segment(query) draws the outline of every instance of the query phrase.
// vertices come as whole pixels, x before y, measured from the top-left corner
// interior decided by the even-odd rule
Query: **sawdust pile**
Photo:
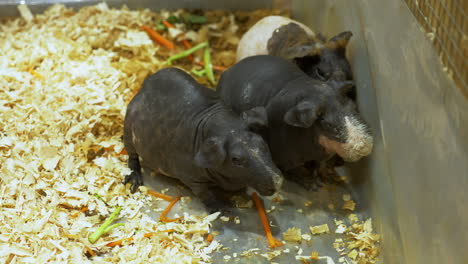
[[[151,263],[204,263],[210,261],[210,253],[220,247],[217,242],[206,242],[204,237],[210,230],[210,224],[218,215],[204,216],[185,215],[183,220],[176,223],[161,223],[140,209],[156,204],[163,209],[169,203],[138,192],[132,195],[122,183],[124,176],[130,172],[126,165],[127,156],[122,154],[123,146],[121,136],[126,105],[148,74],[166,66],[163,62],[169,56],[185,49],[182,45],[171,51],[154,43],[142,29],[142,25],[156,26],[157,21],[174,14],[167,12],[156,13],[146,10],[110,9],[105,3],[83,8],[77,12],[62,5],[53,5],[42,14],[32,15],[26,6],[19,7],[22,17],[0,23],[0,248],[0,263],[44,263],[52,261],[62,263],[118,262]],[[181,25],[177,26],[193,43],[209,39],[213,52],[213,64],[226,67],[233,63],[236,42],[248,25],[268,14],[250,16],[246,13],[232,14],[212,11],[206,13],[208,24],[188,29]],[[88,243],[88,237],[112,212],[116,206],[124,207],[119,216],[126,225],[114,229],[94,244]],[[179,60],[176,65],[189,70],[198,66],[189,60]],[[130,237],[134,239],[115,247],[105,247],[106,243]],[[174,229],[171,233],[161,232],[147,239],[143,233]],[[165,36],[175,42],[180,40],[166,32]],[[243,18],[244,24],[236,25]],[[90,258],[89,253],[97,255]],[[201,81],[207,83],[204,76]],[[218,79],[220,72],[215,72]]]

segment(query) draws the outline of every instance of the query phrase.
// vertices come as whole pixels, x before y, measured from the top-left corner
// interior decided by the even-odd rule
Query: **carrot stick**
[[[157,192],[152,190],[148,190],[148,194],[167,201],[173,201],[174,199],[173,197],[162,193]]]
[[[271,232],[271,231],[267,218],[266,214],[260,199],[255,191],[252,194],[252,199],[254,202],[257,208],[265,231],[270,248],[273,248],[277,247],[282,246],[282,242],[274,238]]]
[[[182,218],[183,217],[179,217],[174,219],[168,219],[166,216],[175,204],[180,200],[181,196],[180,194],[178,197],[174,199],[162,213],[160,216],[160,220],[163,222],[174,222]]]
[[[79,214],[79,213],[87,211],[89,209],[87,207],[83,207],[82,209],[78,211],[71,215],[71,217],[72,217],[76,218]]]
[[[171,232],[175,232],[175,229],[169,229],[167,230],[163,230],[155,232],[146,233],[145,232],[144,237],[149,238],[158,233]]]
[[[222,66],[212,65],[212,68],[219,71],[223,71],[227,70],[227,68]],[[201,66],[204,66],[205,65],[204,62],[198,61],[200,62],[197,62],[195,63]]]
[[[85,246],[86,251],[93,257],[96,256],[95,252],[93,250],[87,246]]]
[[[188,40],[184,39],[182,40],[182,44],[183,44],[185,48],[189,49],[193,47],[192,46]],[[189,55],[188,58],[189,60],[193,60],[194,59],[193,55]]]
[[[213,236],[212,234],[208,234],[207,238],[206,239],[207,242],[212,242],[214,237]]]
[[[174,43],[171,41],[165,38],[161,35],[149,27],[144,25],[143,24],[142,29],[146,31],[147,33],[153,40],[154,41],[166,47],[171,50],[174,49]]]
[[[128,238],[122,239],[115,241],[105,244],[107,245],[105,246],[112,247],[123,245],[121,244],[125,241],[132,241],[133,239],[133,237]]]
[[[163,20],[162,23],[168,28],[174,28],[174,27],[171,23],[166,20]]]

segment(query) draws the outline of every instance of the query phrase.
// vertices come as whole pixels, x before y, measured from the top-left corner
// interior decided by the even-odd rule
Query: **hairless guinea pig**
[[[303,174],[297,179],[296,171],[307,171],[304,165],[311,161],[323,162],[336,153],[346,161],[356,161],[370,153],[373,145],[373,139],[357,111],[354,101],[345,96],[353,86],[351,81],[338,82],[334,81],[324,82],[312,79],[291,62],[276,56],[260,55],[246,58],[234,65],[223,74],[218,84],[217,91],[226,104],[238,113],[254,107],[266,107],[269,126],[260,132],[269,145],[273,160],[286,176],[303,184],[312,185],[317,182],[313,179],[305,179]]]
[[[124,123],[124,144],[129,156],[128,165],[133,172],[125,178],[125,183],[131,182],[133,191],[143,184],[142,179],[140,161],[142,166],[180,180],[192,190],[211,211],[221,209],[224,203],[217,200],[213,191],[216,187],[234,192],[250,185],[262,195],[271,195],[279,189],[282,183],[282,174],[273,162],[267,145],[261,136],[252,132],[268,125],[264,107],[255,107],[242,112],[242,118],[226,106],[213,91],[199,84],[188,74],[178,68],[165,68],[147,78],[140,90],[128,105]]]
[[[303,71],[313,78],[319,80],[324,81],[333,80],[337,81],[352,80],[352,74],[350,66],[346,58],[345,50],[352,33],[348,31],[343,32],[333,37],[327,41],[321,34],[316,34],[309,28],[300,22],[281,16],[267,16],[259,21],[248,30],[242,37],[239,43],[237,51],[237,61],[250,56],[259,55],[273,55],[294,61]]]

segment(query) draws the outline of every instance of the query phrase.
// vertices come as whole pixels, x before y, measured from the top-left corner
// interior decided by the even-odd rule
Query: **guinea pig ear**
[[[333,37],[327,42],[326,46],[331,49],[344,52],[349,41],[353,34],[349,31],[344,31]]]
[[[284,58],[285,59],[290,59],[303,57],[312,54],[316,48],[317,50],[316,43],[307,33],[302,27],[295,23],[291,22],[276,29],[272,34],[270,38],[267,43],[267,48],[268,54]]]
[[[333,80],[328,82],[333,88],[338,90],[341,95],[348,97],[355,92],[355,85],[354,81],[333,81]]]
[[[342,82],[339,88],[340,93],[344,96],[347,96],[355,90],[355,83],[352,81],[345,81],[343,82]]]
[[[195,163],[198,167],[205,168],[214,168],[220,166],[224,161],[226,156],[226,152],[224,148],[224,143],[222,139],[218,137],[211,137],[204,141],[200,147],[194,158]]]
[[[307,101],[304,101],[299,103],[295,106],[286,112],[283,119],[286,124],[297,127],[307,128],[313,125],[316,120],[318,116],[317,114],[319,109],[311,102]]]
[[[249,128],[250,129],[254,131],[268,126],[268,121],[267,112],[265,108],[263,107],[255,107],[251,109],[246,111],[244,111],[241,115],[242,119],[246,122]]]

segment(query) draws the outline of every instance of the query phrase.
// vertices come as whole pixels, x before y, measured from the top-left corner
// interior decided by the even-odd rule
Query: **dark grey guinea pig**
[[[177,178],[190,188],[204,203],[210,209],[218,210],[222,206],[212,191],[217,188],[234,191],[250,186],[263,195],[271,195],[281,188],[282,175],[271,159],[269,149],[262,137],[251,131],[267,125],[265,110],[262,106],[242,112],[244,120],[227,107],[213,91],[199,84],[188,74],[178,68],[165,68],[147,78],[140,90],[128,105],[124,123],[124,144],[129,156],[128,165],[133,172],[125,178],[125,183],[131,182],[133,191],[143,184],[139,156],[142,160],[142,165],[167,176]]]
[[[224,72],[218,84],[217,91],[226,104],[238,113],[254,107],[265,107],[268,117],[269,127],[263,130],[262,134],[269,145],[273,160],[283,172],[294,170],[310,161],[324,162],[333,155],[337,154],[346,161],[355,161],[370,154],[373,144],[373,140],[364,122],[358,114],[356,104],[346,96],[349,91],[353,86],[351,81],[340,82],[334,81],[324,82],[312,79],[290,61],[279,57],[267,55],[247,57]]]
[[[281,16],[268,16],[260,20],[247,31],[240,40],[237,51],[237,62],[249,56],[260,55],[272,55],[277,56],[294,61],[300,68],[310,76],[315,79],[323,81],[333,80],[337,81],[352,80],[352,74],[350,66],[346,58],[345,50],[352,33],[348,31],[343,32],[333,37],[327,41],[322,35],[314,32],[309,28],[300,22]]]

